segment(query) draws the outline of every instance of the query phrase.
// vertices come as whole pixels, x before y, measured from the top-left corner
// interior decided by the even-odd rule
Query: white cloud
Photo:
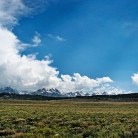
[[[62,38],[59,36],[54,36],[51,34],[46,35],[53,39],[59,41],[66,41],[66,39]]]
[[[35,32],[35,35],[33,39],[32,40],[33,44],[34,42],[33,46],[37,46],[41,43],[40,34],[37,32]]]
[[[34,15],[44,11],[45,9],[46,11],[46,9],[50,4],[51,1],[55,1],[56,3],[56,0],[32,0],[34,1],[30,0],[23,0],[21,1],[25,4],[23,5],[29,5],[29,9],[31,13],[31,15],[33,15],[34,17]]]
[[[60,83],[63,85],[60,85],[64,88],[68,89],[68,91],[72,91],[70,90],[76,91],[80,91],[80,90],[84,91],[91,90],[92,88],[100,86],[100,84],[103,84],[108,82],[112,82],[112,80],[108,77],[99,78],[95,80],[93,79],[91,79],[86,76],[82,76],[78,73],[74,73],[74,75],[72,77],[68,75],[61,75],[61,77],[63,81]],[[102,80],[104,81],[101,81]]]
[[[54,37],[57,39],[55,40],[62,41],[66,41],[66,39],[64,39],[58,36]]]
[[[96,79],[91,79],[86,76],[82,76],[78,73],[76,73],[72,76],[68,75],[61,75],[61,77],[59,77],[59,70],[58,72],[56,68],[49,66],[52,62],[48,57],[50,56],[46,56],[46,59],[42,60],[37,60],[35,55],[32,54],[20,56],[20,51],[26,48],[31,45],[29,44],[25,44],[20,41],[13,33],[9,28],[9,26],[12,27],[16,24],[17,24],[18,20],[17,15],[17,13],[19,13],[18,15],[22,15],[24,13],[21,11],[25,10],[25,14],[30,11],[25,9],[27,9],[20,0],[9,0],[5,2],[4,1],[0,1],[0,87],[10,86],[19,90],[36,90],[43,87],[48,88],[57,88],[63,92],[73,91],[80,90],[84,90],[93,89],[94,87],[98,87],[102,84],[109,82],[113,82],[112,81],[109,77],[105,77]],[[41,37],[40,36],[37,32],[32,41],[34,42],[34,46],[37,46],[41,41],[39,37]],[[59,41],[63,41],[64,39],[57,36],[55,37],[51,35],[48,35]]]
[[[8,84],[9,86],[14,87],[20,89],[32,89],[30,88],[35,89],[35,87],[41,87],[42,83],[49,87],[55,87],[52,85],[50,86],[48,81],[52,79],[50,78],[54,78],[55,81],[58,80],[57,75],[58,73],[55,68],[49,66],[49,64],[52,62],[49,60],[44,60],[40,61],[35,59],[35,56],[23,56],[19,55],[19,50],[17,49],[18,45],[20,45],[21,42],[17,39],[15,35],[8,30],[3,28],[0,28],[0,60],[0,73],[1,71],[0,78],[0,85],[1,87],[4,86]]]
[[[108,77],[102,77],[104,78],[99,78],[95,79],[100,83],[98,84],[109,82],[114,82]]]
[[[27,15],[29,11],[29,9],[20,1],[22,0],[1,0],[0,3],[0,23],[2,26],[11,27],[16,24],[18,23],[17,17],[24,15]]]
[[[135,72],[133,76],[131,76],[132,80],[132,82],[136,85],[138,85],[138,73],[135,74]]]
[[[92,91],[92,93],[96,93],[101,94],[104,92],[106,92],[108,94],[112,94],[117,95],[118,94],[122,94],[133,93],[131,91],[127,91],[118,87],[117,88],[113,87],[106,83],[105,84],[101,84],[100,87],[94,88]]]
[[[106,77],[97,79],[96,80],[88,78],[87,76],[81,76],[80,74],[76,73],[72,76],[66,75],[61,75],[61,79],[59,76],[58,78],[59,73],[56,69],[56,68],[51,67],[50,64],[52,61],[47,58],[46,60],[42,60],[40,61],[35,58],[35,55],[21,56],[17,47],[21,45],[21,43],[14,34],[5,28],[0,28],[0,60],[0,73],[1,71],[0,78],[0,87],[3,87],[7,85],[17,89],[31,90],[35,90],[43,87],[50,88],[55,88],[55,87],[64,92],[71,91],[81,90],[90,89],[94,87],[96,87],[103,83],[108,82],[112,82],[111,78]]]

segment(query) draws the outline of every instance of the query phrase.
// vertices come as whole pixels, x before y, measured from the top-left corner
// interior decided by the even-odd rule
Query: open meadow
[[[75,101],[71,100],[38,101],[8,100],[0,100],[0,137],[3,138],[35,138],[138,138],[138,102],[99,102]]]

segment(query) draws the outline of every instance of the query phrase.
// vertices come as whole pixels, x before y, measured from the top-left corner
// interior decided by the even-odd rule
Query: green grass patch
[[[47,101],[29,101],[7,100],[0,100],[0,137],[5,138],[64,138],[138,138],[138,103],[136,102],[95,102],[77,102],[69,100]]]

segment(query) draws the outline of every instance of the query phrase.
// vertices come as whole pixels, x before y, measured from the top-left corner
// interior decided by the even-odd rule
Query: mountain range
[[[15,90],[17,89],[13,89],[10,87],[3,87],[5,88],[0,88],[0,93],[6,93],[15,94],[19,94],[19,91]]]
[[[77,101],[90,101],[97,102],[104,101],[108,102],[113,101],[118,102],[138,102],[138,93],[120,94],[114,94],[112,95],[107,92],[100,93],[98,92],[90,94],[89,93],[85,93],[81,91],[74,92],[62,93],[58,90],[53,88],[51,89],[47,89],[43,88],[33,92],[25,91],[18,91],[15,89],[10,88],[12,87],[6,87],[4,88],[0,88],[0,99],[8,99],[25,100],[56,100],[65,99],[69,99]]]
[[[44,89],[46,88],[39,89],[33,92],[25,91],[19,91],[15,89],[13,89],[10,87],[3,87],[5,88],[0,88],[0,93],[5,93],[14,94],[18,94],[22,95],[24,94],[33,95],[37,95],[51,97],[71,97],[84,96],[88,96],[103,95],[110,95],[106,92],[100,93],[93,93],[91,94],[80,91],[75,92],[61,93],[58,89],[54,88],[50,89]]]
[[[41,89],[36,90],[38,91],[32,92],[31,91],[31,95],[38,95],[52,97],[69,97],[84,96],[90,96],[90,94],[89,93],[85,93],[81,91],[74,92],[62,93],[57,89],[56,88],[48,89],[43,88]]]

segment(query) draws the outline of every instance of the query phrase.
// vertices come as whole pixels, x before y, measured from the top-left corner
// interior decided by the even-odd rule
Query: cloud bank
[[[106,83],[107,84],[101,84],[101,86],[97,88],[95,88],[93,89],[93,93],[101,95],[99,94],[103,94],[101,93],[105,92],[110,95],[114,94],[112,95],[121,94],[125,94],[132,93],[132,91],[127,91],[122,89],[118,87],[117,88],[113,87]]]
[[[101,85],[106,83],[113,82],[109,77],[106,77],[94,79],[89,78],[86,76],[82,76],[78,73],[74,73],[73,76],[67,75],[63,75],[59,76],[59,70],[58,72],[56,68],[49,66],[53,62],[48,58],[41,60],[37,60],[35,55],[25,55],[21,56],[20,54],[20,50],[25,48],[25,44],[20,41],[13,33],[10,28],[15,26],[18,22],[19,17],[23,16],[24,13],[26,15],[31,10],[23,4],[21,0],[9,0],[7,1],[0,1],[0,60],[0,87],[10,86],[19,90],[29,90],[31,91],[36,90],[43,87],[48,88],[56,88],[63,92],[76,91],[85,90],[83,91],[91,90],[96,87],[100,87]],[[33,46],[38,46],[41,41],[40,36],[37,32],[32,41],[35,43],[31,45]],[[63,39],[57,36],[56,38],[60,41],[64,40]]]

